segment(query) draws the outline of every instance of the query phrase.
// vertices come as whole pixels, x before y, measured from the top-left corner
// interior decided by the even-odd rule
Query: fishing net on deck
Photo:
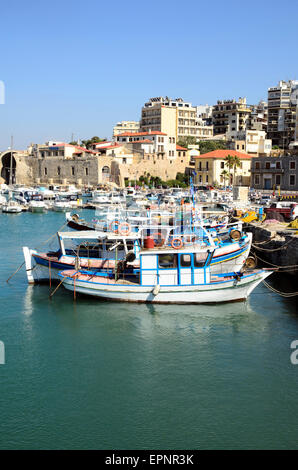
[[[283,215],[279,213],[275,212],[268,212],[270,213],[266,213],[266,221],[270,220],[270,221],[272,220],[276,222],[284,222],[285,220]]]

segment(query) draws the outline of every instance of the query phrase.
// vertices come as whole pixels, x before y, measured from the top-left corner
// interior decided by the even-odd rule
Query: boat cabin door
[[[191,285],[204,284],[210,282],[210,274],[209,259],[210,257],[208,252],[199,252],[195,253],[189,253],[191,254],[184,253],[178,255],[179,285]]]

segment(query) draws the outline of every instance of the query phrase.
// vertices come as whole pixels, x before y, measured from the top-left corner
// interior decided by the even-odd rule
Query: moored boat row
[[[166,224],[162,212],[156,214],[149,210],[145,214],[117,213],[118,218],[108,224],[105,216],[101,225],[98,220],[91,229],[71,232],[58,232],[57,236],[59,247],[56,251],[42,252],[24,247],[24,252],[27,276],[30,283],[60,281],[66,289],[99,298],[127,302],[178,303],[203,303],[245,300],[257,285],[270,275],[272,270],[255,269],[254,259],[249,256],[253,235],[243,233],[241,224],[229,224],[228,218],[204,220],[195,205],[192,205],[181,213],[168,212]],[[73,221],[79,222],[77,215]]]

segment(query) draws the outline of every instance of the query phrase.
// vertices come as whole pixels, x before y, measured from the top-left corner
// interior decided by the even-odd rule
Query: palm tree
[[[221,174],[223,176],[224,182],[224,187],[226,191],[226,180],[229,174],[229,173],[228,171],[224,169]]]
[[[231,169],[233,168],[234,164],[234,159],[235,157],[231,155],[227,155],[225,158],[225,163],[229,170],[228,174],[229,173],[231,176]]]
[[[233,170],[234,176],[234,184],[236,184],[236,176],[237,168],[241,167],[241,162],[239,158],[240,157],[234,156]]]

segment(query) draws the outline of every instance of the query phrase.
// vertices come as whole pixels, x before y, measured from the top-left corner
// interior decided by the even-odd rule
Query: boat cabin
[[[140,249],[139,239],[138,239],[137,235],[132,234],[128,236],[121,236],[113,233],[101,232],[82,231],[80,232],[58,232],[58,239],[60,248],[59,253],[61,259],[66,263],[68,257],[80,256],[79,258],[112,260],[115,259],[115,254],[117,251],[117,259],[123,259],[129,252],[133,252],[137,256]]]
[[[210,265],[213,255],[214,249],[205,250],[199,249],[188,249],[178,251],[174,249],[158,250],[145,250],[140,252],[140,284],[143,286],[156,286],[154,285],[167,286],[183,285],[186,286],[210,283]]]

